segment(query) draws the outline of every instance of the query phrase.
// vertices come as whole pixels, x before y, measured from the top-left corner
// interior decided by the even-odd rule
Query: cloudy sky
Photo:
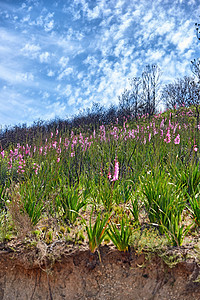
[[[148,64],[158,64],[162,71],[162,83],[168,83],[179,77],[186,75],[191,75],[190,64],[191,59],[200,57],[200,42],[197,40],[194,23],[200,21],[200,0],[194,0],[39,0],[0,0],[0,125],[12,125],[22,123],[30,124],[37,119],[48,120],[57,117],[63,118],[77,113],[81,109],[90,107],[93,102],[99,102],[103,105],[117,104],[118,97],[129,84],[128,78],[141,75],[142,69]]]

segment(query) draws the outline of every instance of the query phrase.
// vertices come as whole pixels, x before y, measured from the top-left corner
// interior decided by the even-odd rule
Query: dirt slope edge
[[[98,254],[91,254],[89,250],[76,247],[69,251],[59,246],[59,254],[55,262],[52,256],[48,255],[48,259],[41,259],[41,253],[45,256],[45,249],[40,248],[33,250],[28,249],[25,253],[9,249],[0,251],[0,300],[47,299],[59,300],[64,299],[68,300],[83,299],[122,300],[120,299],[141,300],[170,300],[174,299],[185,300],[200,300],[200,284],[197,279],[199,275],[199,267],[195,260],[186,260],[178,263],[175,267],[171,268],[165,264],[161,258],[154,256],[147,260],[144,255],[138,255],[132,250],[127,254],[122,253],[112,247],[104,246],[100,248],[100,255],[102,262],[100,263]],[[40,264],[38,259],[40,253]]]

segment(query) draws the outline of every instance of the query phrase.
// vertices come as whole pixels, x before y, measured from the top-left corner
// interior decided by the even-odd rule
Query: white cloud
[[[43,99],[48,99],[50,96],[51,95],[47,92],[44,92],[43,95]]]
[[[53,70],[49,70],[47,74],[47,76],[52,77],[53,77],[55,73],[54,72]]]
[[[69,58],[67,57],[62,56],[59,61],[58,63],[60,64],[62,68],[65,68],[67,65],[69,61]]]
[[[150,12],[146,12],[148,13],[144,15],[146,16],[143,17],[143,20],[145,23],[150,21],[152,19],[153,15],[152,11],[148,11]]]
[[[59,80],[63,79],[63,77],[65,77],[69,75],[73,72],[73,68],[70,67],[65,69],[59,74],[58,79]]]
[[[66,84],[66,88],[63,90],[62,94],[66,96],[70,96],[72,93],[72,87],[69,83],[67,86]]]
[[[26,82],[33,81],[34,79],[34,75],[31,73],[19,73],[17,74],[16,75],[16,80],[20,82],[24,82],[22,81]]]
[[[171,21],[167,21],[160,25],[156,30],[156,31],[159,35],[163,35],[170,32],[174,29],[175,24],[173,20],[169,20]]]
[[[74,96],[70,96],[67,102],[68,105],[70,106],[74,105],[76,101],[75,102],[75,97]]]
[[[47,32],[51,31],[54,27],[54,20],[52,20],[50,21],[45,23],[44,28],[46,32]]]
[[[95,6],[93,10],[89,10],[88,8],[87,13],[88,19],[94,19],[99,17],[100,13],[100,11],[99,6]]]
[[[30,15],[26,15],[22,20],[21,22],[24,23],[30,21]]]
[[[0,68],[0,78],[3,80],[8,82],[9,83],[16,84],[26,82],[26,83],[31,85],[32,83],[30,82],[34,81],[34,75],[31,73],[27,73],[29,72],[24,73],[20,72],[13,68],[11,68],[1,65]]]
[[[41,48],[37,43],[37,45],[28,43],[21,49],[21,51],[23,54],[24,55],[32,58],[33,59],[37,58],[40,52]]]
[[[147,59],[152,62],[157,62],[159,60],[165,55],[165,51],[161,49],[159,50],[154,50],[150,49],[152,50],[149,49],[146,54]]]
[[[44,51],[41,55],[40,53],[39,59],[40,57],[40,62],[43,63],[45,62],[46,63],[49,61],[50,55],[47,51],[45,53]]]
[[[190,36],[188,37],[184,37],[183,39],[183,36],[181,41],[179,41],[178,46],[179,50],[182,52],[183,52],[192,45],[193,37],[194,36]]]

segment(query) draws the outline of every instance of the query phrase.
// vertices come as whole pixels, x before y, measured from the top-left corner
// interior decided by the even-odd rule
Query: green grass
[[[136,229],[140,232],[144,226],[154,227],[160,237],[167,239],[169,244],[176,246],[184,244],[185,236],[189,234],[190,227],[195,225],[197,233],[200,225],[200,205],[199,201],[200,179],[200,130],[196,126],[192,110],[188,115],[188,108],[182,108],[178,111],[169,111],[162,114],[157,114],[150,119],[143,116],[137,121],[130,119],[122,125],[116,124],[102,125],[94,131],[92,127],[85,130],[81,128],[69,131],[57,131],[46,133],[46,139],[38,137],[29,144],[11,143],[9,148],[3,149],[0,155],[0,208],[3,213],[0,219],[0,240],[6,240],[6,231],[10,231],[10,227],[5,223],[12,220],[13,224],[13,235],[17,237],[21,234],[19,225],[29,221],[31,230],[42,232],[36,236],[40,239],[44,238],[41,228],[46,225],[48,234],[48,244],[55,239],[69,239],[66,233],[62,233],[56,228],[70,226],[72,232],[81,232],[82,240],[88,241],[91,252],[95,252],[108,236],[120,251],[127,251],[131,238]],[[91,217],[92,211],[96,216]],[[118,211],[118,217],[116,213],[116,206]]]

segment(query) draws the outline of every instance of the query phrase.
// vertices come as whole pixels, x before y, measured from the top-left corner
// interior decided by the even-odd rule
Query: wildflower
[[[166,135],[166,138],[163,140],[167,143],[170,143],[171,142],[171,138],[170,131],[169,128]]]
[[[117,181],[118,180],[119,172],[119,161],[118,163],[117,158],[115,158],[115,164],[114,171],[114,175],[112,181]]]
[[[57,158],[57,164],[60,160],[60,157]]]
[[[193,148],[196,153],[198,150],[197,145],[194,145],[194,148]]]
[[[40,147],[39,150],[40,155],[41,155],[43,151],[43,147]]]
[[[151,139],[151,133],[149,133],[149,143]]]
[[[57,145],[57,141],[54,141],[52,144],[52,145],[55,150],[57,146],[55,145]]]
[[[176,138],[174,140],[174,144],[179,144],[180,142],[180,135],[178,134]]]
[[[109,170],[108,175],[108,179],[111,179],[112,178],[111,173]]]
[[[36,176],[38,173],[38,171],[40,167],[38,164],[34,163],[33,166],[33,171],[34,169]]]
[[[1,153],[2,158],[4,158],[5,154],[4,149]]]

